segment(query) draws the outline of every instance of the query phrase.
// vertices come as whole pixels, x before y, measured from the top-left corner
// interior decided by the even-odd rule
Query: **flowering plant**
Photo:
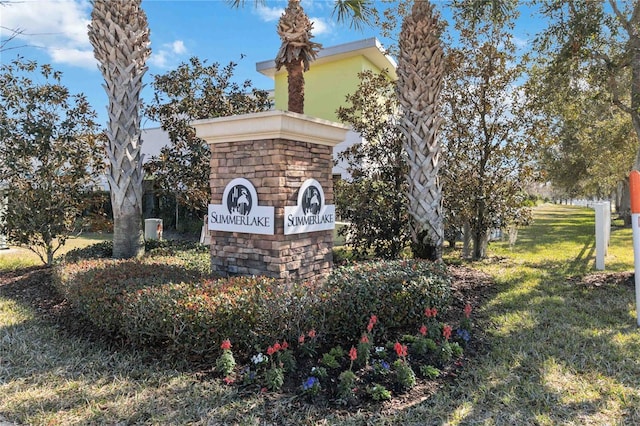
[[[301,334],[298,338],[299,349],[301,350],[302,354],[307,356],[311,358],[316,356],[316,333],[315,329],[311,329],[306,334]]]
[[[452,330],[451,326],[447,325],[444,325],[443,328],[442,333],[445,340],[447,341],[449,340],[451,336]]]
[[[398,342],[397,341],[394,345],[394,349],[396,353],[399,358],[405,359],[407,355],[407,346],[402,344]]]
[[[222,350],[222,352],[216,361],[216,370],[224,376],[229,377],[233,371],[235,367],[236,363],[235,359],[231,350],[231,344],[229,339],[225,339],[220,346]]]
[[[320,382],[316,376],[310,376],[303,382],[302,387],[303,393],[313,396],[317,395],[321,389]]]

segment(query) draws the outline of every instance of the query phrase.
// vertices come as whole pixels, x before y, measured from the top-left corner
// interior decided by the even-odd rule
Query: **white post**
[[[635,291],[636,301],[637,323],[640,327],[640,213],[632,213],[632,225],[634,254],[635,276]]]
[[[607,253],[608,239],[608,235],[609,233],[607,228],[610,228],[610,204],[608,203],[598,203],[594,204],[595,214],[595,233],[596,255],[596,270],[605,270],[605,257]],[[609,208],[609,214],[605,211]]]
[[[635,289],[637,325],[640,326],[640,172],[633,170],[629,177],[629,182],[631,201],[632,223],[632,229],[634,253],[635,277]]]

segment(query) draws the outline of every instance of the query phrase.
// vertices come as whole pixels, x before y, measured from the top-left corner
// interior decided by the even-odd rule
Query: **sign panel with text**
[[[221,205],[213,204],[209,204],[208,209],[208,230],[269,235],[274,235],[274,206],[259,206],[257,193],[252,183],[248,180],[244,178],[237,178],[228,183],[224,191]]]
[[[284,234],[286,235],[327,230],[331,230],[335,228],[335,205],[325,205],[325,199],[324,192],[319,182],[314,179],[307,179],[301,186],[298,193],[297,206],[285,206],[284,225]]]

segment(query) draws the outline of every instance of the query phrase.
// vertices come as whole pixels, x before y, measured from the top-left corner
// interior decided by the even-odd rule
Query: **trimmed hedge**
[[[422,321],[425,307],[435,307],[441,310],[446,307],[450,291],[450,283],[444,266],[422,261],[394,261],[370,262],[338,268],[321,284],[284,285],[262,277],[243,277],[211,279],[202,264],[209,254],[190,251],[174,251],[172,256],[160,249],[139,260],[96,259],[64,263],[58,266],[55,281],[60,292],[84,315],[99,328],[125,337],[134,344],[155,347],[209,358],[218,354],[220,343],[226,338],[234,342],[234,352],[243,358],[282,339],[295,342],[300,335],[314,328],[324,343],[350,345],[358,341],[371,314],[377,315],[380,322],[375,331],[376,337],[387,338],[415,328]]]
[[[395,260],[393,261],[373,261],[359,263],[335,269],[324,284],[324,308],[326,332],[332,340],[349,341],[359,338],[372,314],[380,318],[380,326],[375,329],[379,337],[387,338],[412,329],[423,320],[425,308],[429,307],[443,310],[448,306],[451,290],[451,282],[447,274],[446,268],[443,264],[417,260]]]

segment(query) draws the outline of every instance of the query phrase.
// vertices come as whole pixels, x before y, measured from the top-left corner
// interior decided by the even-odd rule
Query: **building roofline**
[[[346,43],[321,49],[313,63],[318,65],[335,61],[341,59],[360,55],[364,56],[382,70],[386,69],[392,80],[396,80],[397,76],[396,72],[397,64],[393,58],[385,53],[385,50],[381,43],[374,37]],[[256,62],[256,70],[267,77],[274,78],[276,73],[287,72],[283,69],[276,71],[275,60]]]

